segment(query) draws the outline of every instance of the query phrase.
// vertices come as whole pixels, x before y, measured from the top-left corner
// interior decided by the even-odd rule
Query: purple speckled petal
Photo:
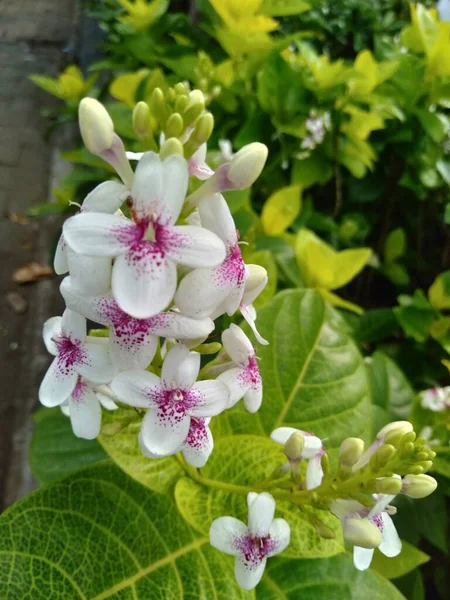
[[[220,374],[217,380],[223,382],[228,387],[230,394],[229,408],[235,405],[244,395],[248,391],[250,384],[243,375],[244,370],[240,367],[235,367]]]
[[[168,402],[160,405],[158,408],[149,408],[142,422],[142,440],[146,448],[153,454],[159,456],[167,456],[176,453],[180,446],[186,439],[188,435],[190,426],[190,417],[186,415],[183,411],[179,411],[176,402]]]
[[[95,438],[100,434],[101,420],[101,406],[93,390],[91,385],[79,378],[75,387],[69,399],[69,414],[73,431],[76,437],[90,440]]]
[[[95,322],[104,325],[112,325],[112,314],[116,314],[114,308],[122,314],[124,312],[119,309],[117,304],[110,293],[103,296],[89,296],[84,293],[73,285],[71,277],[67,277],[61,282],[60,291],[66,303],[67,307],[74,311]]]
[[[72,250],[79,254],[103,257],[114,257],[127,252],[130,247],[138,240],[142,238],[142,229],[132,221],[122,216],[113,215],[102,213],[84,212],[68,219],[64,224],[63,228],[65,240]]]
[[[211,525],[209,534],[210,536],[210,542],[213,547],[225,553],[233,556],[237,556],[240,554],[240,550],[236,542],[237,539],[241,539],[248,534],[248,528],[243,522],[233,517],[226,516],[215,519]]]
[[[249,388],[245,393],[243,397],[245,408],[251,413],[256,413],[259,409],[261,405],[263,395],[262,386],[261,382],[257,383],[252,383]]]
[[[273,549],[269,552],[267,556],[270,557],[278,554],[284,551],[290,542],[290,527],[288,523],[283,519],[277,517],[272,523],[269,530],[269,536],[276,544]]]
[[[137,318],[148,318],[164,310],[172,300],[175,293],[177,281],[176,265],[161,252],[155,243],[144,241],[134,245],[128,253],[117,258],[113,267],[112,290],[115,298],[121,309],[130,315]]]
[[[54,269],[57,275],[62,275],[69,271],[68,256],[68,246],[66,242],[63,234],[61,234],[56,249],[54,259]]]
[[[111,388],[114,395],[122,402],[131,406],[142,408],[147,408],[158,405],[158,401],[162,395],[160,380],[156,375],[147,371],[139,370],[131,370],[118,374],[111,383]]]
[[[162,367],[161,378],[162,386],[166,389],[172,389],[189,390],[196,380],[200,369],[200,354],[196,352],[191,352],[184,344],[177,344],[169,350],[166,356]]]
[[[206,380],[197,382],[192,387],[192,391],[198,392],[198,400],[195,406],[187,412],[192,416],[197,417],[210,417],[218,415],[229,407],[230,401],[230,391],[226,384],[222,381],[216,380]]]
[[[112,328],[110,334],[110,344],[111,358],[116,371],[135,369],[146,369],[151,362],[156,352],[158,343],[158,337],[150,334],[144,320],[141,321],[136,319],[130,319],[129,324],[116,328]]]
[[[392,519],[388,513],[384,512],[381,513],[382,525],[381,529],[382,541],[381,546],[380,544],[379,549],[386,557],[394,557],[401,553],[402,544]]]
[[[58,351],[58,347],[53,338],[57,338],[61,336],[62,317],[53,317],[44,322],[43,333],[43,339],[48,352],[57,357]]]
[[[213,449],[213,436],[207,424],[207,420],[203,418],[198,418],[196,419],[191,419],[190,427],[188,435],[181,449],[183,455],[188,464],[197,468],[202,468],[206,463]]]
[[[73,367],[68,367],[57,358],[54,359],[42,381],[39,390],[39,400],[44,406],[51,407],[57,406],[63,403],[70,395],[75,387],[78,377]]]
[[[96,383],[110,383],[114,376],[114,371],[111,360],[108,341],[106,338],[87,338],[95,341],[84,344],[84,357],[78,363],[74,365],[77,372],[84,377],[89,380]]]
[[[61,328],[62,335],[69,338],[73,341],[77,340],[80,341],[84,341],[86,334],[86,319],[81,315],[76,312],[69,309],[66,309],[64,312],[62,317]]]
[[[259,583],[263,575],[266,566],[267,558],[263,558],[260,562],[249,562],[240,556],[236,558],[235,569],[235,574],[236,580],[240,587],[246,590],[251,590]]]
[[[224,244],[217,235],[210,231],[201,227],[186,225],[176,226],[165,232],[161,240],[162,247],[168,256],[178,263],[192,268],[209,267],[215,267],[222,263],[226,257],[226,250]]]
[[[235,363],[241,366],[246,367],[250,358],[254,356],[254,349],[249,339],[239,326],[231,324],[229,328],[222,333],[222,342],[225,350]]]
[[[175,311],[167,311],[169,312],[160,313],[148,319],[150,331],[155,335],[165,337],[169,337],[177,339],[195,339],[207,336],[214,330],[214,322],[209,318],[195,319],[184,315]]]

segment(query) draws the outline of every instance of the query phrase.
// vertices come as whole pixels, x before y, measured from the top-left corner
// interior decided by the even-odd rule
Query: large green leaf
[[[33,475],[42,485],[60,479],[79,468],[106,459],[107,455],[96,440],[89,441],[77,438],[73,433],[69,419],[63,415],[60,409],[56,407],[51,409],[47,408],[41,408],[34,414],[33,418],[35,429],[30,448],[30,463]]]
[[[8,600],[138,600],[200,598],[228,600],[254,597],[239,589],[235,583],[232,571],[233,560],[213,549],[205,536],[198,537],[176,511],[170,496],[153,493],[136,483],[108,461],[104,461],[29,495],[5,512],[0,519],[0,599]]]

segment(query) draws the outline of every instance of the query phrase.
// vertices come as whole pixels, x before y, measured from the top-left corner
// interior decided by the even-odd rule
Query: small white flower
[[[430,410],[434,412],[441,412],[445,410],[450,407],[450,387],[445,387],[443,388],[437,387],[425,390],[421,395],[421,403],[422,407]]]
[[[177,263],[192,267],[214,267],[225,259],[225,248],[223,242],[212,232],[200,227],[175,225],[182,207],[188,183],[188,170],[185,158],[174,154],[162,162],[157,154],[148,151],[138,163],[131,191],[133,220],[120,216],[97,213],[82,213],[67,220],[64,226],[64,236],[70,247],[79,254],[108,257],[115,257],[112,275],[112,292],[121,309],[135,318],[148,318],[165,309],[174,297],[177,283]]]
[[[210,529],[210,542],[212,546],[225,553],[236,557],[235,568],[235,577],[240,587],[246,590],[253,589],[261,580],[268,558],[277,555],[286,549],[290,541],[290,526],[284,519],[274,519],[275,507],[275,500],[271,495],[265,492],[259,494],[251,492],[247,495],[248,517],[248,526],[236,518],[227,516],[214,520]]]
[[[224,382],[228,387],[230,391],[230,407],[234,406],[243,397],[245,406],[249,412],[253,413],[257,412],[261,405],[262,399],[262,381],[253,346],[248,338],[239,326],[232,324],[229,329],[225,330],[222,335],[222,342],[225,350],[232,360],[235,366],[219,375],[218,380]]]
[[[223,382],[209,380],[196,382],[200,366],[200,355],[181,344],[176,344],[166,355],[162,368],[161,378],[147,371],[135,370],[124,372],[114,378],[111,385],[112,391],[119,400],[129,405],[148,409],[142,423],[141,442],[153,457],[169,456],[179,451],[180,447],[188,438],[192,421],[201,417],[209,417],[219,414],[229,406],[229,391]]]
[[[306,459],[308,463],[306,471],[306,489],[310,490],[320,486],[323,478],[323,470],[321,461],[324,451],[322,440],[310,433],[290,427],[281,427],[274,430],[270,436],[272,440],[284,446],[293,434],[298,433],[304,436],[304,447],[301,453],[299,460]]]
[[[114,373],[110,357],[108,343],[106,339],[86,337],[86,318],[72,311],[67,309],[62,317],[53,317],[44,324],[43,338],[48,351],[55,356],[41,384],[39,391],[39,401],[48,408],[62,404],[74,391],[78,381],[79,375],[94,383],[109,383],[113,377]]]

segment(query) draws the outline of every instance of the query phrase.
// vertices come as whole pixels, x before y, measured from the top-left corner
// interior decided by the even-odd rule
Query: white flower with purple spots
[[[67,220],[64,226],[64,236],[70,247],[79,254],[107,257],[115,257],[112,274],[112,291],[115,299],[122,310],[135,318],[148,318],[165,309],[173,299],[177,284],[177,263],[193,268],[218,266],[225,259],[225,245],[213,232],[203,228],[187,225],[175,226],[182,207],[188,184],[188,168],[185,158],[175,154],[162,161],[157,154],[148,151],[139,162],[135,174],[131,191],[133,220],[121,216],[90,212],[77,215]]]
[[[246,590],[251,590],[260,582],[268,559],[284,551],[290,542],[290,526],[285,520],[280,518],[274,519],[275,509],[275,499],[268,493],[264,492],[259,494],[251,492],[247,495],[248,517],[248,526],[241,521],[233,517],[227,516],[214,520],[210,528],[210,542],[213,547],[225,553],[236,557],[235,568],[235,577],[240,587]]]
[[[40,386],[39,393],[39,399],[42,404],[48,407],[60,406],[74,391],[80,375],[93,383],[108,383],[112,380],[114,373],[110,357],[108,341],[104,338],[92,338],[86,336],[86,319],[77,313],[67,309],[62,317],[54,317],[46,321],[43,333],[44,341],[48,351],[55,356]]]
[[[169,350],[163,362],[161,378],[147,371],[133,370],[122,373],[114,378],[111,385],[112,391],[119,400],[132,406],[148,409],[144,417],[140,434],[141,442],[153,457],[169,456],[177,452],[186,441],[189,435],[193,419],[216,416],[229,406],[229,389],[222,382],[209,380],[196,382],[200,367],[200,355],[196,352],[190,352],[186,346],[178,344]]]
[[[145,369],[151,362],[156,352],[159,336],[172,338],[179,340],[205,338],[214,328],[214,323],[210,318],[198,319],[193,319],[174,311],[163,312],[146,319],[137,319],[124,312],[110,294],[99,296],[86,296],[73,287],[70,276],[63,280],[61,287],[61,292],[69,308],[83,315],[94,322],[110,327],[111,357],[116,370]]]
[[[320,486],[323,478],[322,457],[325,452],[321,439],[310,433],[290,427],[281,427],[274,430],[270,436],[272,440],[284,446],[292,435],[299,433],[304,437],[304,446],[299,459],[300,460],[304,459],[308,461],[305,478],[306,484],[306,489],[310,490]]]
[[[222,342],[225,350],[232,360],[232,368],[227,370],[219,375],[218,380],[224,382],[230,390],[230,407],[234,406],[243,397],[245,406],[249,412],[253,413],[257,412],[261,405],[262,399],[262,381],[253,346],[248,338],[239,326],[232,324],[229,329],[225,330],[222,335]]]

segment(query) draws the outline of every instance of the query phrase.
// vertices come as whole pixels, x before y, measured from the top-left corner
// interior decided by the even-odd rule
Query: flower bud
[[[101,103],[95,99],[91,98],[85,98],[81,100],[78,113],[79,117],[79,125],[82,138],[87,149],[92,153],[98,155],[111,148],[114,138],[114,126],[111,118],[107,111]]]
[[[340,447],[340,462],[344,465],[348,467],[352,467],[359,459],[362,455],[364,450],[364,441],[359,438],[346,438],[342,443]]]
[[[202,355],[209,355],[216,354],[222,350],[222,344],[218,342],[210,342],[212,343],[202,344],[193,349],[197,352]]]
[[[334,531],[329,527],[323,523],[320,519],[311,513],[308,513],[308,518],[319,536],[325,539],[335,539],[336,535]]]
[[[437,487],[437,481],[433,477],[423,474],[416,475],[412,474],[404,476],[403,480],[402,493],[403,493],[412,498],[417,499],[425,498],[435,491]]]
[[[159,88],[155,88],[152,93],[150,100],[150,108],[151,114],[159,123],[165,122],[166,114],[167,110],[163,91]]]
[[[251,186],[261,173],[264,167],[268,154],[268,148],[263,144],[256,142],[247,145],[237,152],[230,163],[227,175],[228,179],[232,185],[231,189],[245,189]]]
[[[414,465],[409,467],[409,473],[415,475],[423,474],[424,473],[424,469],[422,466],[418,465]]]
[[[396,448],[393,446],[388,444],[384,444],[376,451],[370,459],[370,465],[374,468],[380,468],[386,465],[387,462],[393,457],[396,452]]]
[[[187,95],[181,95],[176,99],[175,106],[175,111],[178,113],[184,113],[189,103],[189,99]]]
[[[183,119],[179,113],[173,113],[167,121],[165,128],[165,133],[167,137],[172,137],[177,138],[181,136],[184,130],[184,124]]]
[[[402,482],[401,478],[395,477],[384,477],[386,478],[379,479],[376,484],[377,490],[379,493],[393,495],[397,495],[402,489]]]
[[[194,90],[189,93],[189,102],[187,107],[183,115],[183,119],[186,125],[188,126],[195,122],[201,115],[205,108],[205,99],[203,93],[199,90]]]
[[[303,451],[305,444],[305,439],[303,435],[299,432],[294,432],[289,438],[283,447],[283,451],[285,455],[289,461],[297,461],[301,460]]]
[[[411,423],[407,421],[399,421],[388,424],[384,427],[378,432],[376,439],[395,446],[398,444],[405,434],[413,431],[413,427]]]
[[[382,540],[381,533],[378,527],[365,518],[350,518],[345,521],[344,532],[344,539],[352,545],[368,549],[376,548],[381,544]]]
[[[175,154],[179,154],[183,157],[183,147],[180,141],[176,138],[168,138],[164,143],[161,148],[160,152],[160,156],[162,160],[163,160],[169,156]]]
[[[432,468],[433,464],[433,462],[429,460],[425,461],[420,462],[418,466],[421,466],[423,470],[423,472],[426,472]]]
[[[265,282],[268,276],[266,268],[253,264],[248,264],[247,267],[247,275],[245,281],[245,291],[250,292],[257,288],[264,282]]]
[[[144,138],[148,136],[150,132],[150,108],[145,102],[141,101],[136,104],[136,105],[133,111],[132,120],[133,127],[136,134],[138,138]]]

